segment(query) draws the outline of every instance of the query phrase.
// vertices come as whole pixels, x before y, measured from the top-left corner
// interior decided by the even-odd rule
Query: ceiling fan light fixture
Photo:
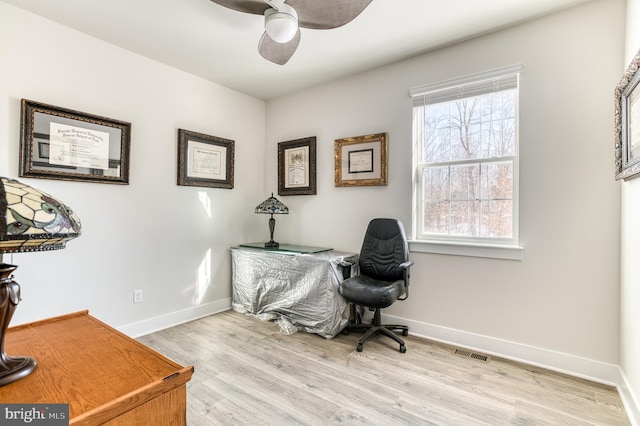
[[[279,10],[272,8],[267,9],[264,14],[265,18],[265,30],[271,39],[279,43],[286,43],[293,39],[298,30],[298,17],[296,11],[290,6],[286,4],[279,5]]]

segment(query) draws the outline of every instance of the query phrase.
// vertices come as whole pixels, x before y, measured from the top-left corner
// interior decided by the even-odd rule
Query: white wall
[[[121,49],[0,2],[0,175],[17,178],[20,134],[20,100],[24,98],[126,121],[132,122],[130,181],[129,186],[19,178],[24,182],[50,193],[72,207],[82,220],[83,234],[62,250],[53,252],[5,255],[4,261],[17,264],[16,279],[21,285],[23,299],[17,310],[12,325],[84,309],[100,319],[116,327],[144,322],[142,329],[129,328],[134,332],[210,313],[230,306],[230,246],[249,239],[257,239],[265,233],[262,222],[252,214],[253,208],[267,195],[261,178],[264,172],[265,103]],[[231,190],[176,186],[178,127],[235,140],[235,188]],[[132,300],[133,289],[144,290],[144,303],[133,305]]]
[[[525,24],[433,52],[406,61],[267,102],[267,151],[272,157],[267,169],[267,181],[275,189],[277,184],[276,151],[278,142],[308,136],[317,136],[318,172],[318,195],[281,197],[290,209],[290,216],[279,220],[279,239],[358,252],[367,221],[375,216],[394,216],[411,226],[411,101],[407,91],[415,86],[522,63],[520,102],[520,232],[525,260],[518,261],[413,253],[411,298],[386,310],[388,314],[411,321],[416,332],[478,346],[485,350],[504,354],[504,342],[511,343],[509,356],[573,371],[572,362],[592,364],[578,373],[605,381],[614,380],[619,357],[619,187],[613,179],[612,156],[613,90],[620,77],[624,15],[624,0],[599,0]],[[389,135],[389,187],[334,188],[334,139],[388,131]],[[534,347],[545,353],[523,355],[516,353]],[[595,371],[602,368],[610,370],[605,374]]]
[[[628,407],[636,406],[635,410],[630,412],[634,417],[637,423],[640,423],[640,364],[640,310],[640,263],[638,259],[640,255],[640,224],[638,220],[640,216],[640,179],[635,178],[621,184],[622,189],[621,212],[621,345],[620,364],[624,374],[626,387],[623,391],[628,400]],[[624,54],[624,63],[620,64],[620,76],[640,49],[640,29],[637,24],[640,17],[640,0],[627,0],[626,40]]]

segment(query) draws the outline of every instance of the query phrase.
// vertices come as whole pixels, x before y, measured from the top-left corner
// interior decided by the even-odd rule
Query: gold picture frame
[[[338,139],[335,140],[334,146],[335,168],[335,187],[363,186],[388,186],[388,133],[378,133],[368,135]]]

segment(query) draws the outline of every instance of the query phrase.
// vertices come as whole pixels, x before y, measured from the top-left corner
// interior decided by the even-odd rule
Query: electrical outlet
[[[141,289],[137,290],[134,290],[133,295],[133,303],[139,303],[143,302],[143,290]]]

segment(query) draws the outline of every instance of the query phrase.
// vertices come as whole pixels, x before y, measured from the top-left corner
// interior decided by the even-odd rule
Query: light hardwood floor
[[[379,336],[365,343],[363,353],[356,352],[355,344],[360,334],[355,332],[328,340],[316,335],[300,332],[285,336],[274,322],[266,322],[231,310],[141,337],[140,341],[179,363],[195,366],[195,372],[188,386],[188,425],[211,425],[493,425],[629,425],[617,389],[581,379],[502,359],[490,358],[487,362],[454,354],[455,347],[411,336],[405,338],[407,353],[401,354],[390,339]]]

